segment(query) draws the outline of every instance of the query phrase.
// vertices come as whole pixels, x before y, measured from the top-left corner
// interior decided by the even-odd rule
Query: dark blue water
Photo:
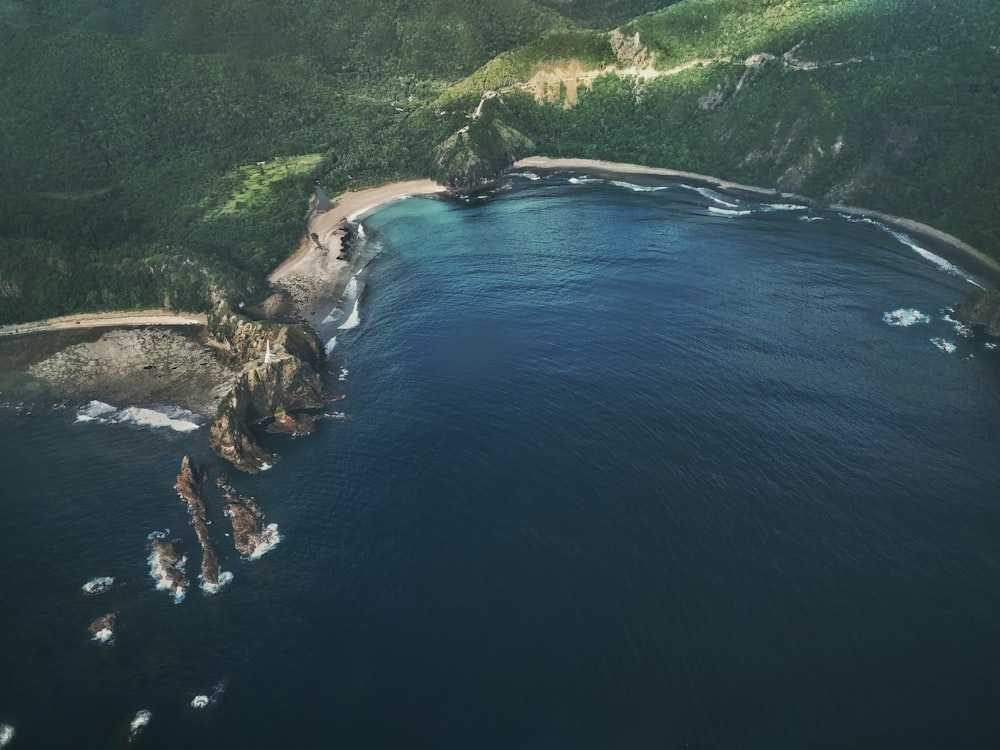
[[[133,746],[415,748],[610,748],[995,747],[1000,740],[1000,653],[995,640],[1000,611],[1000,355],[981,337],[962,337],[942,312],[975,288],[878,226],[666,185],[656,191],[557,177],[517,181],[515,189],[474,205],[418,200],[391,205],[364,222],[376,259],[360,274],[359,326],[338,330],[332,361],[350,371],[341,387],[348,419],[303,440],[267,439],[284,461],[258,478],[232,477],[279,525],[285,541],[258,561],[239,560],[216,502],[212,533],[234,582],[212,597],[193,588],[178,606],[152,585],[146,562],[148,532],[170,528],[198,562],[195,539],[172,485],[184,452],[210,462],[204,430],[190,435],[76,421],[75,408],[0,415],[4,544],[0,556],[0,719],[17,727],[13,748],[121,746],[137,709],[154,715]],[[121,628],[113,648],[89,641],[86,626],[110,608],[121,612]],[[96,575],[114,575],[123,584],[101,597],[84,597],[78,587]],[[224,680],[219,702],[199,713],[187,704]],[[890,326],[883,315],[917,309],[930,321]]]

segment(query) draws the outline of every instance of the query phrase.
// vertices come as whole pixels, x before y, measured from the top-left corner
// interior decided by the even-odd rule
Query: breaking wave
[[[146,709],[141,709],[136,714],[129,724],[129,741],[133,740],[151,720],[152,712]]]
[[[156,582],[155,589],[170,592],[175,604],[181,603],[186,595],[186,589],[173,587],[155,546],[147,559],[150,571],[149,575]],[[183,574],[187,560],[187,556],[182,556],[180,562],[174,567]],[[161,532],[153,532],[149,538],[165,538],[167,533]]]
[[[114,577],[95,577],[81,586],[84,593],[90,595],[103,593],[109,589],[114,583]]]
[[[258,559],[268,552],[275,548],[283,539],[278,530],[278,524],[271,523],[262,529],[260,537],[261,541],[248,557],[253,560]]]
[[[645,186],[623,181],[611,180],[609,184],[630,190],[634,192],[654,192],[668,189],[664,186]]]
[[[114,633],[112,629],[108,628],[105,628],[93,634],[92,640],[107,644],[113,643]]]
[[[202,576],[199,575],[200,583],[200,588],[207,594],[214,594],[218,592],[232,581],[234,577],[231,572],[219,570],[219,579],[217,584],[213,584],[205,582]]]
[[[964,271],[960,268],[943,258],[917,244],[916,240],[906,234],[870,217],[845,214],[840,214],[841,217],[851,222],[869,224],[877,227],[893,237],[902,244],[910,248],[924,259],[929,261],[945,272],[958,276],[980,288],[984,288]]]
[[[766,211],[802,211],[809,210],[807,206],[797,204],[781,203],[774,203],[772,204],[762,204],[761,208]]]
[[[956,349],[956,345],[952,342],[939,337],[933,337],[929,340],[942,351],[949,354],[953,353]]]
[[[926,315],[915,309],[896,309],[898,310],[883,313],[883,319],[885,323],[894,326],[904,327],[916,324],[928,324],[931,320],[930,316]]]
[[[971,338],[974,334],[973,328],[965,324],[960,321],[953,318],[950,313],[954,310],[948,310],[943,317],[943,320],[952,324],[957,335],[966,338]]]
[[[709,188],[701,186],[694,186],[682,183],[681,187],[698,193],[704,197],[722,206],[730,208],[738,208],[738,203],[726,200],[717,192]]]
[[[226,680],[222,680],[213,687],[213,692],[209,695],[201,694],[194,696],[190,704],[192,708],[199,709],[205,708],[210,705],[216,704],[225,691],[227,686]]]
[[[169,406],[157,408],[149,408],[132,406],[121,409],[101,401],[93,400],[77,410],[76,422],[93,422],[105,424],[131,424],[135,426],[149,428],[168,428],[181,433],[191,432],[201,427],[199,416],[182,408]]]
[[[752,210],[734,210],[712,206],[708,207],[709,212],[726,216],[743,216],[751,214]]]
[[[335,347],[337,343],[337,337],[333,336],[325,345],[325,351],[328,356],[331,353]]]
[[[0,724],[0,748],[6,747],[13,739],[16,733],[14,727],[8,724]]]

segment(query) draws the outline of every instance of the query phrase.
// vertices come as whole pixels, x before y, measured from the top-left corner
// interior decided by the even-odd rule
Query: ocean
[[[283,460],[256,478],[227,472],[236,489],[257,499],[283,540],[257,561],[238,558],[217,495],[209,495],[210,531],[231,582],[212,596],[193,585],[179,604],[150,577],[151,533],[181,540],[194,580],[201,552],[173,486],[184,453],[221,470],[193,416],[160,408],[169,420],[114,405],[5,402],[0,410],[0,448],[4,480],[0,566],[0,722],[14,728],[10,748],[110,747],[568,748],[993,748],[1000,742],[1000,652],[995,641],[1000,602],[1000,355],[987,338],[950,321],[947,310],[985,282],[944,260],[921,242],[873,222],[790,204],[761,203],[691,184],[635,177],[615,181],[570,174],[515,176],[510,187],[469,203],[414,198],[387,206],[363,220],[362,268],[323,327],[343,416],[306,438],[264,437]],[[87,625],[111,610],[120,615],[113,645],[92,640]],[[80,587],[99,576],[115,578],[108,591],[87,596]]]

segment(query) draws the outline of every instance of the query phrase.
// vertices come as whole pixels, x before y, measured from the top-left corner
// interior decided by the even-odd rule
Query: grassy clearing
[[[281,157],[252,165],[241,166],[229,172],[225,177],[226,181],[235,181],[237,185],[225,203],[205,212],[205,219],[209,220],[252,210],[266,199],[274,183],[287,178],[302,176],[314,170],[320,165],[323,157],[319,154],[308,154],[299,156]],[[209,198],[203,203],[210,203]]]

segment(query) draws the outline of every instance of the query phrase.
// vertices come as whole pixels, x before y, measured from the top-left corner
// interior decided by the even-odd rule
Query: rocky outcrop
[[[216,551],[209,536],[206,518],[206,511],[202,488],[207,472],[195,466],[189,457],[185,456],[182,460],[181,470],[174,486],[182,500],[186,503],[192,525],[202,549],[203,554],[201,568],[203,586],[208,592],[220,587],[220,568]]]
[[[516,160],[535,149],[533,142],[521,133],[491,116],[485,116],[475,120],[452,135],[440,144],[437,149],[435,163],[437,179],[458,194],[467,194],[495,183]]]
[[[89,627],[89,631],[93,640],[99,641],[108,644],[113,643],[117,621],[117,613],[108,613],[93,621]]]
[[[954,317],[961,322],[970,326],[982,326],[986,334],[995,337],[1000,337],[1000,290],[989,290],[972,295],[967,301],[954,306]]]
[[[257,423],[270,423],[274,432],[308,433],[314,430],[314,418],[296,413],[320,409],[336,396],[323,382],[322,374],[325,370],[325,354],[321,343],[312,331],[303,325],[255,321],[221,306],[209,318],[209,330],[217,344],[233,361],[243,363],[232,389],[220,405],[210,432],[210,445],[219,456],[246,473],[257,473],[277,460],[257,443],[251,427]]]
[[[161,537],[154,537],[153,542],[153,549],[150,559],[150,574],[157,582],[157,588],[169,591],[177,603],[185,597],[188,586],[188,581],[183,570],[186,559],[179,550],[176,544]]]
[[[234,546],[242,556],[253,559],[259,557],[274,546],[280,541],[277,524],[263,525],[264,513],[253,498],[239,495],[232,486],[227,483],[226,478],[221,476],[215,481],[227,502],[222,511],[232,520]]]

